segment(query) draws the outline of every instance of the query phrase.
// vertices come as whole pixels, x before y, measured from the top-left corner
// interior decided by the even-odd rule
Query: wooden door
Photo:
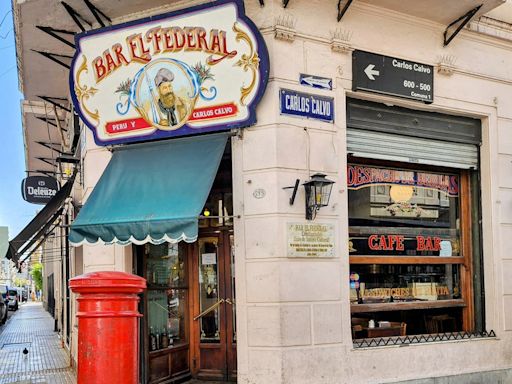
[[[236,337],[235,322],[234,269],[233,235],[226,231],[222,231],[218,233],[202,234],[195,245],[195,255],[193,262],[194,277],[192,283],[193,306],[192,329],[191,340],[193,344],[192,351],[192,369],[194,376],[202,379],[225,380],[236,381]]]

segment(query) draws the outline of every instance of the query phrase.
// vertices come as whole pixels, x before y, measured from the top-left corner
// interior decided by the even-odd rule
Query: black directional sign
[[[353,90],[362,90],[380,93],[422,101],[426,103],[432,103],[433,99],[434,83],[433,85],[434,70],[432,66],[397,58],[381,55],[363,51],[355,50],[352,57],[353,61]]]

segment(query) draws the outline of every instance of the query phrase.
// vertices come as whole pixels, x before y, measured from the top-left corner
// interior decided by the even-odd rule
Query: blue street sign
[[[334,122],[334,98],[330,97],[322,96],[299,92],[287,89],[280,89],[280,110],[282,114],[290,115],[309,118],[330,122]]]
[[[305,74],[300,74],[300,78],[299,80],[301,85],[304,85],[316,88],[331,90],[332,90],[332,79],[323,77]]]

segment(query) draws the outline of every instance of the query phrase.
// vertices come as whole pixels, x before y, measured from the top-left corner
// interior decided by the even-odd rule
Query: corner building
[[[511,89],[512,5],[509,1],[459,2],[430,1],[427,7],[419,2],[266,0],[205,2],[123,1],[119,7],[105,0],[92,1],[94,11],[80,0],[66,4],[87,21],[73,48],[35,26],[51,26],[54,30],[81,31],[66,7],[49,0],[14,1],[20,84],[25,97],[23,114],[27,167],[40,170],[41,137],[48,129],[36,116],[59,116],[66,124],[68,138],[64,141],[55,130],[50,139],[78,159],[72,206],[64,213],[69,221],[69,263],[60,269],[56,299],[59,325],[75,363],[77,330],[74,299],[65,288],[67,279],[82,273],[105,270],[125,271],[146,277],[149,286],[141,301],[141,383],[173,383],[192,378],[268,384],[433,382],[433,378],[450,378],[454,383],[512,381],[512,308],[511,263],[507,247],[512,228],[512,120]],[[191,58],[187,65],[168,62],[174,74],[159,72],[166,38],[172,39],[173,30],[163,31],[147,45],[136,38],[145,24],[201,15],[204,23],[184,33],[187,50],[168,49],[167,60],[205,53],[199,67]],[[234,23],[218,10],[232,5],[245,10],[240,29],[252,43],[242,47],[228,27],[214,36],[206,35],[212,22]],[[317,173],[334,182],[328,204],[320,209],[321,193],[306,196],[305,184]],[[193,103],[180,88],[179,68],[192,68],[200,83]],[[122,75],[147,49],[152,56],[127,86]],[[114,109],[118,102],[121,112],[127,105],[141,117],[112,120],[101,108]],[[178,102],[167,108],[159,87],[164,80],[172,84]],[[211,101],[214,85],[220,97],[248,88],[247,99]],[[72,84],[97,88],[99,96],[69,89],[68,76]],[[242,52],[258,52],[259,66],[243,61]],[[63,98],[55,110],[40,95]],[[205,60],[208,54],[224,59],[219,65]],[[70,56],[62,57],[35,53],[35,49]],[[85,56],[89,71],[79,72]]]

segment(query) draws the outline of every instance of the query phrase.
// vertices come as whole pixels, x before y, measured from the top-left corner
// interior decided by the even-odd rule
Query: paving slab
[[[13,314],[2,328],[0,335],[0,384],[76,384],[75,372],[71,367],[67,351],[63,346],[57,333],[53,331],[54,327],[54,320],[44,309],[41,303],[29,302],[20,306],[18,311]],[[22,353],[25,348],[29,352],[26,354]]]

